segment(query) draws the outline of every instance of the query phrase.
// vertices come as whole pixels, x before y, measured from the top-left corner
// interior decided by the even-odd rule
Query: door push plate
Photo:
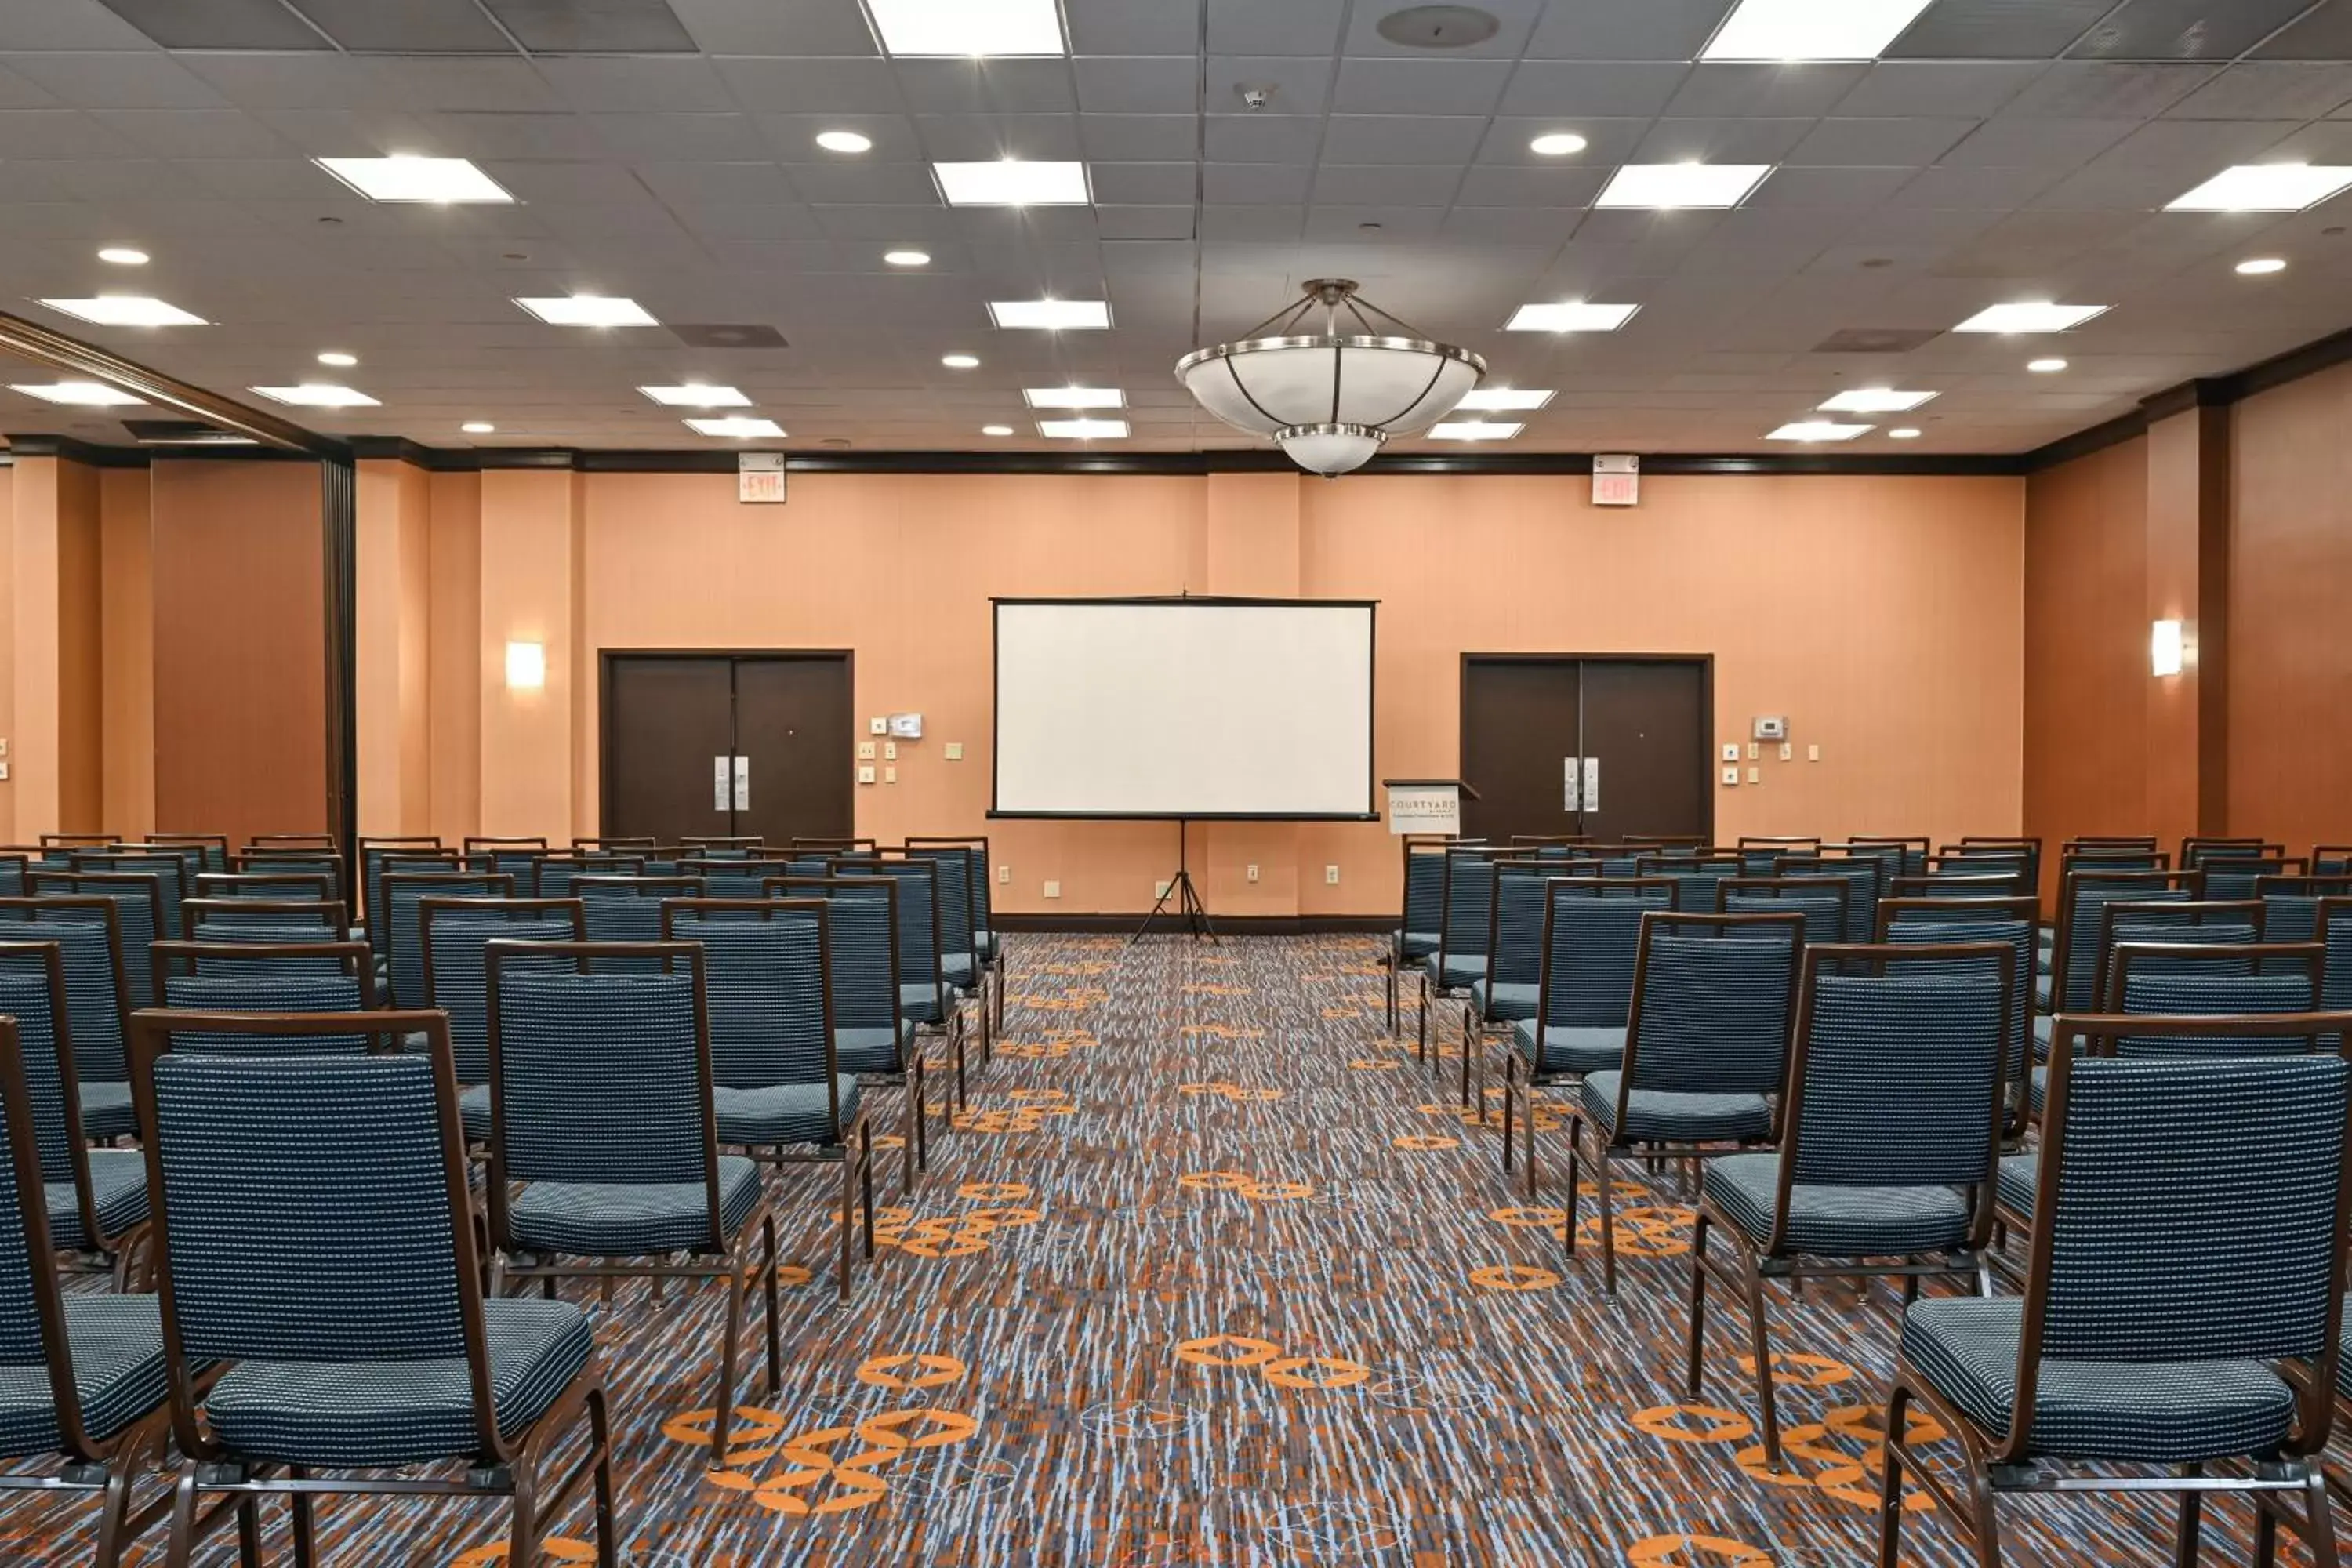
[[[1587,812],[1598,812],[1601,808],[1601,760],[1596,757],[1585,757],[1583,761],[1583,809]]]
[[[1564,758],[1564,812],[1571,814],[1582,811],[1581,759],[1575,757]]]
[[[733,759],[733,806],[736,811],[749,810],[751,805],[751,765],[749,757],[738,755]]]
[[[714,757],[714,810],[723,812],[730,810],[731,790],[731,773],[730,758],[725,754]]]

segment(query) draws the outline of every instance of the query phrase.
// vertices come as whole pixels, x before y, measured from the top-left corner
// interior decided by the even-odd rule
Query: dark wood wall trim
[[[324,686],[326,820],[349,868],[357,868],[356,838],[358,792],[356,748],[356,475],[352,462],[346,457],[320,458],[325,677]]]

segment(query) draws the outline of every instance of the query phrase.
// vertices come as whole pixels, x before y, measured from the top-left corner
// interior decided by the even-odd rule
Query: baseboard
[[[1222,935],[1286,935],[1349,933],[1384,933],[1395,929],[1395,916],[1211,916],[1212,926]],[[1055,933],[1133,933],[1146,920],[1145,910],[1129,913],[1045,914],[997,913],[991,917],[992,929],[1012,932]],[[1164,912],[1153,925],[1153,933],[1181,933],[1181,925]]]

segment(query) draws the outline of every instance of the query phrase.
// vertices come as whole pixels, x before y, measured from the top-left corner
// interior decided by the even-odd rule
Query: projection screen
[[[1106,599],[995,599],[994,816],[1013,817],[1373,819],[1373,699],[1374,602],[1199,598]]]

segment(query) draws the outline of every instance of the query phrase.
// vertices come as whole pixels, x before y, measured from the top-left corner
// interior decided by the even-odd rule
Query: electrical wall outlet
[[[1760,784],[1760,768],[1750,766],[1748,770],[1748,775],[1747,782],[1751,784]]]
[[[1340,868],[1335,864],[1328,864],[1325,869],[1327,885],[1338,885],[1340,879]]]
[[[873,765],[863,765],[858,768],[857,778],[860,784],[870,785],[876,783],[877,770]]]
[[[898,782],[898,769],[893,765],[885,767],[884,772],[884,784],[894,784]]]
[[[997,879],[1000,885],[1010,885],[1012,879],[1012,869],[1008,864],[998,868]]]
[[[888,721],[887,717],[876,717],[869,720],[869,733],[876,735],[886,735],[888,731]]]
[[[1821,759],[1821,747],[1818,743],[1808,745],[1808,762],[1818,763]]]
[[[860,761],[873,761],[877,754],[876,745],[870,742],[860,742],[857,748],[857,756]]]
[[[5,762],[0,762],[0,782],[5,782],[9,775],[9,764]]]
[[[884,743],[883,755],[886,760],[894,761],[898,760],[898,746],[896,741],[890,741]]]
[[[1154,883],[1154,900],[1164,900],[1169,894],[1171,883],[1166,880],[1159,880]]]
[[[1245,874],[1246,881],[1254,884],[1258,882],[1260,879],[1260,868],[1257,863],[1249,863],[1246,867]]]
[[[1062,897],[1061,883],[1057,880],[1047,880],[1043,885],[1043,897],[1049,900],[1057,900]]]
[[[963,761],[964,752],[962,742],[945,742],[943,750],[945,761]]]
[[[1734,763],[1739,760],[1739,748],[1737,742],[1727,742],[1722,745],[1722,761]]]
[[[1726,787],[1736,787],[1739,783],[1739,770],[1735,766],[1722,768],[1721,773],[1721,784]]]

